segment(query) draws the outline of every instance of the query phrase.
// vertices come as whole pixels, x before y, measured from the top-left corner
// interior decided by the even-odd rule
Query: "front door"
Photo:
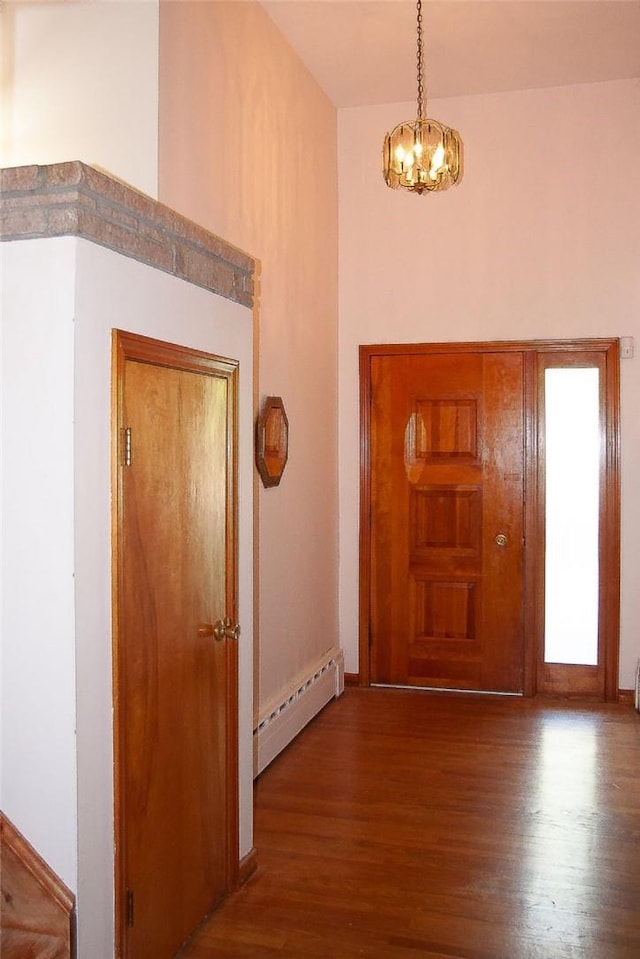
[[[524,360],[522,352],[381,353],[370,357],[370,677],[371,683],[518,693],[523,691],[523,616]]]
[[[117,919],[121,954],[131,959],[170,959],[201,920],[232,887],[237,869],[237,675],[235,507],[236,489],[234,447],[237,363],[119,332],[114,336],[117,361],[117,569],[115,661],[116,719]]]

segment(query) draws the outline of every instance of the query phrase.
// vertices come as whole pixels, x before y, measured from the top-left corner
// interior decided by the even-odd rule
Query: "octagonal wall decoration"
[[[256,465],[264,486],[269,487],[277,486],[280,482],[288,457],[288,439],[289,425],[282,398],[277,396],[267,396],[264,401],[256,426]]]

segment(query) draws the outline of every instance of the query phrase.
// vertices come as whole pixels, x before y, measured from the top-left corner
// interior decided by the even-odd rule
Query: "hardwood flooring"
[[[253,877],[209,918],[184,953],[184,959],[419,959],[640,959],[640,716],[627,705],[591,705],[381,689],[348,689],[341,699],[330,704],[262,775],[256,785],[255,836],[259,866]]]

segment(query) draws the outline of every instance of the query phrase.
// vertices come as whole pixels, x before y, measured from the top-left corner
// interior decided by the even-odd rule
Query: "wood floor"
[[[533,701],[392,690],[348,690],[340,700],[333,702],[263,774],[256,785],[255,837],[260,867],[248,883],[213,914],[184,953],[184,959],[356,959],[640,959],[640,716],[628,706],[560,705]]]

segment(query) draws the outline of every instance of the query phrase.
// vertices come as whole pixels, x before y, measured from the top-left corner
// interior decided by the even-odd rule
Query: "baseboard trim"
[[[257,869],[258,862],[257,851],[255,847],[253,847],[245,856],[240,859],[238,877],[238,886],[240,887],[244,885]]]
[[[6,816],[0,812],[1,899],[0,919],[3,954],[19,956],[40,955],[43,948],[60,959],[71,959],[75,954],[75,896]]]
[[[350,673],[344,672],[344,683],[345,687],[359,687],[361,682],[360,675],[359,673]]]

